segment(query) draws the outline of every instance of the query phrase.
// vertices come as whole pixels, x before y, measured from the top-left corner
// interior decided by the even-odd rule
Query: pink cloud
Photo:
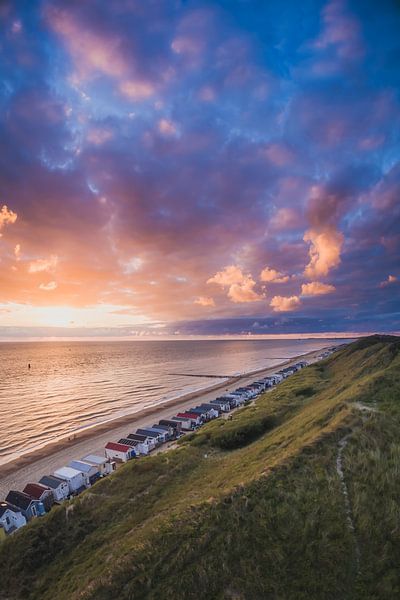
[[[211,297],[210,297],[201,296],[196,299],[195,299],[194,303],[204,307],[213,307],[215,306],[215,302],[213,298]]]
[[[360,150],[369,151],[374,150],[380,147],[385,141],[385,136],[383,135],[371,135],[360,140],[359,145]]]
[[[101,145],[107,141],[113,138],[113,132],[109,129],[97,127],[89,130],[86,136],[86,140],[90,143],[96,145]]]
[[[317,277],[327,275],[331,269],[336,267],[341,263],[340,255],[341,249],[344,241],[344,237],[342,233],[338,231],[333,227],[327,227],[323,229],[309,229],[304,235],[303,240],[310,243],[309,252],[310,260],[304,271],[305,276],[311,279]]]
[[[386,280],[385,280],[380,283],[380,287],[385,287],[398,281],[398,279],[397,277],[393,275],[389,275]]]
[[[331,0],[324,8],[322,12],[323,30],[312,46],[320,51],[333,50],[336,60],[354,62],[359,60],[363,57],[365,52],[361,34],[360,24],[357,19],[350,14],[346,9],[346,3],[342,0]]]
[[[212,87],[208,86],[204,86],[198,91],[198,96],[202,101],[207,102],[211,102],[215,100],[216,98],[216,93],[214,89]]]
[[[34,261],[30,262],[28,270],[29,273],[34,273],[48,271],[53,271],[56,267],[58,263],[58,258],[56,255],[52,255],[47,259],[38,259]]]
[[[17,219],[17,213],[13,212],[13,211],[8,209],[7,205],[3,205],[1,210],[0,213],[0,231],[6,225],[15,223]],[[0,238],[2,234],[0,232]]]
[[[336,288],[332,285],[319,282],[311,282],[302,285],[301,292],[301,296],[315,296],[328,294],[334,292]]]
[[[294,311],[301,306],[301,302],[299,296],[282,297],[284,296],[274,296],[271,301],[270,305],[275,312],[289,312]]]
[[[136,59],[127,51],[125,39],[109,29],[104,25],[97,29],[89,24],[83,22],[70,10],[65,10],[52,7],[46,11],[48,22],[55,33],[60,36],[72,59],[74,67],[74,72],[70,80],[74,85],[78,85],[82,82],[91,80],[100,75],[104,75],[117,81],[120,93],[128,99],[136,101],[147,99],[155,93],[155,85],[140,75]],[[90,98],[83,93],[85,98]]]
[[[44,285],[43,283],[39,285],[39,289],[45,291],[52,291],[56,289],[58,287],[56,282],[54,281],[52,281]]]
[[[174,135],[177,133],[177,129],[176,125],[172,121],[165,118],[162,118],[158,123],[158,128],[160,132],[164,135],[169,136]]]
[[[143,100],[153,95],[156,91],[154,86],[150,82],[134,80],[126,80],[121,82],[119,88],[122,94],[126,97],[132,100]]]
[[[290,229],[295,229],[299,227],[299,223],[301,218],[297,211],[291,208],[283,207],[285,208],[278,209],[277,211],[270,221],[271,226],[275,229],[281,230]]]
[[[256,283],[250,274],[244,274],[243,272],[238,266],[230,265],[223,270],[218,272],[211,278],[207,282],[208,284],[215,283],[223,287],[228,287],[228,297],[235,303],[242,303],[259,301],[263,299],[262,295],[258,294],[255,290]]]
[[[260,275],[260,277],[261,281],[265,282],[278,283],[284,283],[288,281],[289,280],[289,276],[285,275],[274,269],[267,267],[265,267],[262,271]]]
[[[293,161],[294,156],[293,152],[284,145],[280,143],[272,143],[265,148],[263,152],[267,159],[276,166],[281,167],[285,166]]]
[[[222,286],[227,286],[238,283],[242,283],[244,276],[242,270],[238,267],[234,265],[226,266],[222,271],[217,272],[214,276],[208,279],[207,283],[215,283]]]
[[[92,77],[97,73],[101,73],[113,77],[120,77],[127,73],[127,63],[120,46],[120,41],[118,37],[108,38],[96,33],[88,28],[83,26],[78,20],[74,18],[72,11],[60,9],[53,7],[47,11],[47,18],[52,28],[63,40],[73,59],[77,74],[79,79],[87,79]]]

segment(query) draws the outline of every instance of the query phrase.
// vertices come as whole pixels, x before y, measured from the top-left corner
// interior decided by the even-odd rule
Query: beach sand
[[[315,362],[324,349],[320,349],[283,362],[265,369],[261,369],[231,378],[226,381],[156,405],[138,412],[88,428],[69,438],[63,439],[27,454],[13,461],[0,466],[0,499],[4,498],[10,489],[22,490],[28,482],[36,482],[44,475],[53,473],[57,469],[67,464],[73,459],[79,459],[88,454],[97,454],[104,455],[104,446],[109,441],[116,441],[140,427],[157,422],[191,406],[212,400],[219,394],[233,390],[240,386],[246,385],[258,378],[272,374],[282,367],[291,365],[301,359],[305,359],[310,362]]]

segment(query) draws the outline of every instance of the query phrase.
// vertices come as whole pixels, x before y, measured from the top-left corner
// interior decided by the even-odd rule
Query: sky
[[[400,331],[400,6],[396,1],[306,0],[231,0],[209,1],[174,0],[4,1],[0,2],[0,337],[79,335],[251,334]]]

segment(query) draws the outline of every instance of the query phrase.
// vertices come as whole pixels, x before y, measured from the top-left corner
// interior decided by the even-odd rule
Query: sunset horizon
[[[395,600],[400,589],[400,0],[0,0],[0,600]]]
[[[400,331],[399,278],[400,221],[398,197],[400,188],[398,71],[390,60],[395,52],[398,11],[374,11],[370,4],[338,0],[311,3],[313,10],[304,11],[294,2],[288,12],[275,1],[259,10],[250,3],[157,3],[148,7],[128,2],[85,4],[45,0],[29,5],[5,1],[0,8],[0,21],[3,31],[0,209],[1,284],[0,309],[0,339],[63,329],[67,335],[80,328],[91,337],[104,327],[118,335],[145,335],[183,330],[185,334],[269,333],[389,332]]]

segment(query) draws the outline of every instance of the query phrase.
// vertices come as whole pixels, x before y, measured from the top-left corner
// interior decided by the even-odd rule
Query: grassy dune
[[[231,420],[216,420],[191,436],[186,436],[176,450],[127,464],[111,477],[101,481],[77,499],[24,528],[0,546],[0,598],[109,600],[152,599],[308,599],[391,599],[400,596],[400,339],[374,336],[355,342],[326,360],[302,370],[252,404],[234,413]],[[336,469],[339,442],[346,436],[348,442],[343,452],[345,482],[348,489],[354,532],[349,526],[341,482]]]

